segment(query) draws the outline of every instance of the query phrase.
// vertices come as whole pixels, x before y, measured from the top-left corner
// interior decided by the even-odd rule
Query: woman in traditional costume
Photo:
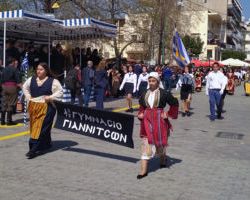
[[[160,78],[157,72],[151,72],[148,79],[149,85],[149,89],[141,96],[139,101],[140,107],[138,117],[141,121],[141,125],[140,136],[142,140],[141,157],[141,169],[140,173],[137,177],[138,180],[148,175],[148,163],[149,159],[156,155],[160,155],[160,168],[166,167],[166,148],[168,144],[168,138],[170,131],[172,127],[168,119],[170,117],[174,119],[178,118],[178,100],[169,93],[159,87],[160,83]],[[170,107],[168,112],[163,111],[168,103]]]
[[[59,81],[51,77],[50,71],[46,63],[40,63],[37,67],[36,71],[36,75],[31,77],[24,83],[23,87],[23,91],[27,101],[29,102],[28,106],[28,110],[30,118],[30,130],[29,151],[26,155],[30,160],[43,152],[47,150],[52,146],[51,141],[51,130],[53,122],[54,117],[56,113],[56,109],[53,105],[53,100],[59,100],[63,95],[63,89]]]
[[[233,95],[235,90],[235,77],[234,73],[232,69],[230,69],[227,75],[228,80],[228,84],[226,88],[227,92],[229,95]]]
[[[195,91],[197,92],[201,92],[202,88],[202,72],[198,69],[196,73],[195,74],[195,86],[196,84]]]

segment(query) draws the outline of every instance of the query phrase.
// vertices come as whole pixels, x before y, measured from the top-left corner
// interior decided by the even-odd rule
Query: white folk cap
[[[149,75],[148,79],[151,78],[155,78],[159,83],[160,81],[160,77],[158,73],[156,72],[150,72]]]

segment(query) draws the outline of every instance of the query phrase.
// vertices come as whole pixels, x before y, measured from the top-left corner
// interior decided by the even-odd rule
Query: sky
[[[246,19],[249,19],[250,17],[250,0],[240,0],[241,2],[241,4],[243,8],[243,17],[244,15]]]

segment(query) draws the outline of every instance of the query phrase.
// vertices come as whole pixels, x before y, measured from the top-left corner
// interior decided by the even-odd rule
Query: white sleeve
[[[125,82],[126,84],[127,75],[126,73],[125,75],[119,89],[122,90],[123,89]]]
[[[57,79],[54,79],[52,85],[52,95],[50,95],[50,99],[53,100],[58,100],[60,101],[63,95],[63,89],[60,83]]]
[[[225,90],[226,86],[228,82],[228,78],[224,75],[223,76],[223,81],[222,90]]]
[[[139,77],[137,85],[137,90],[139,90],[140,85],[142,77],[142,75],[139,75]]]
[[[133,93],[137,92],[136,91],[137,81],[137,76],[138,75],[134,74],[134,81],[133,79],[134,83],[134,88]]]
[[[182,84],[181,77],[180,77],[176,85],[176,89],[177,91],[179,87],[180,88]]]
[[[209,75],[207,75],[206,78],[206,94],[208,94],[209,86],[210,82]]]
[[[30,87],[31,83],[31,79],[33,77],[28,78],[25,82],[22,87],[23,92],[27,101],[29,101],[31,98]]]

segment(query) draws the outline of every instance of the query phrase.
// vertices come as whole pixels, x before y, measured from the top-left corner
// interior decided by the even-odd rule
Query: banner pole
[[[4,21],[4,30],[3,45],[3,67],[6,67],[6,33],[7,23],[5,19]]]

